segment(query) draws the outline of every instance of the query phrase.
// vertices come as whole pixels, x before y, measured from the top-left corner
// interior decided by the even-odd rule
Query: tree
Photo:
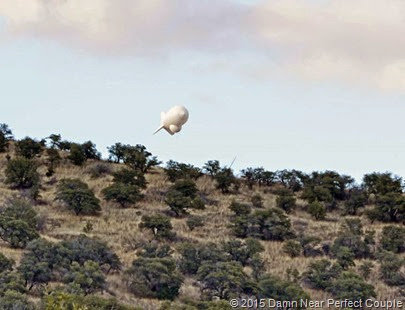
[[[140,222],[139,227],[142,229],[148,229],[152,232],[155,237],[156,238],[160,239],[161,238],[169,239],[173,238],[175,234],[172,231],[173,228],[171,224],[170,218],[166,216],[158,214],[155,215],[151,215],[151,216],[146,215],[142,217],[141,224]]]
[[[221,168],[220,166],[220,162],[217,160],[210,160],[203,166],[203,170],[204,172],[212,177],[213,177],[219,172]]]
[[[126,208],[128,205],[133,204],[133,205],[140,201],[144,197],[140,192],[139,188],[135,186],[131,186],[123,183],[115,183],[102,190],[102,193],[106,201],[113,201],[119,204],[122,208]]]
[[[57,188],[56,196],[56,200],[59,200],[65,203],[70,210],[74,211],[76,215],[96,215],[102,210],[99,204],[99,200],[95,197],[94,192],[89,188],[87,184],[83,182],[78,179],[62,179],[59,184]]]
[[[166,196],[165,202],[169,206],[171,210],[175,212],[177,216],[187,214],[188,209],[204,209],[205,207],[204,203],[200,197],[196,195],[198,191],[196,187],[195,182],[189,179],[182,179],[177,181],[176,181],[174,185],[170,188]]]
[[[307,175],[300,171],[296,170],[280,170],[282,171],[277,171],[275,174],[275,179],[278,181],[288,189],[294,192],[300,191],[303,187],[304,183],[310,178]]]
[[[258,286],[259,298],[270,298],[274,299],[278,301],[292,301],[310,299],[310,297],[298,284],[288,281],[283,280],[275,276],[265,274],[259,281]],[[300,305],[296,308],[290,308],[293,309],[303,309]]]
[[[113,173],[113,182],[116,183],[122,183],[128,185],[135,186],[141,189],[145,189],[147,184],[144,173],[138,170],[133,170],[125,169],[125,168]]]
[[[322,289],[324,290],[330,287],[334,279],[335,279],[342,273],[342,269],[339,265],[335,264],[326,259],[315,261],[309,264],[307,271],[304,274],[304,280],[312,287],[316,289]]]
[[[347,215],[357,215],[358,209],[365,207],[365,206],[367,202],[367,196],[365,192],[362,189],[358,188],[352,188],[348,193],[348,197],[346,201],[344,203],[344,214]]]
[[[355,266],[354,260],[355,258],[355,256],[351,249],[348,247],[342,246],[337,249],[336,254],[337,262],[343,269],[347,269],[352,266]]]
[[[86,159],[86,160],[91,159],[100,160],[101,158],[101,153],[97,151],[96,145],[92,142],[91,141],[87,141],[81,145],[82,150]]]
[[[402,193],[403,186],[402,185],[402,179],[396,176],[392,176],[392,174],[387,172],[385,173],[377,173],[375,172],[370,174],[366,174],[363,179],[363,186],[369,194],[381,195],[385,195],[391,193]]]
[[[124,145],[121,143],[116,143],[112,146],[107,148],[109,153],[109,160],[115,162],[115,163],[119,163],[123,161],[124,159],[125,153],[127,149],[129,146],[128,145]]]
[[[237,297],[243,294],[252,294],[254,291],[254,285],[249,278],[243,271],[242,265],[234,261],[229,262],[204,262],[197,271],[197,278],[202,284],[202,290],[211,297],[215,296],[224,299],[229,299],[233,297]]]
[[[196,228],[204,226],[204,221],[202,217],[200,216],[199,216],[192,215],[187,218],[186,223],[191,232],[192,231]]]
[[[202,174],[201,170],[198,168],[193,166],[193,165],[176,162],[172,160],[171,160],[166,163],[166,168],[164,168],[165,173],[170,181],[173,182],[180,179],[188,179],[195,180],[199,178]]]
[[[384,227],[382,233],[380,242],[383,249],[389,251],[396,253],[401,253],[405,251],[405,228],[391,225],[392,226],[388,226]]]
[[[134,260],[131,267],[125,273],[125,277],[127,285],[130,291],[135,295],[142,298],[150,298],[167,299],[172,300],[178,296],[180,287],[183,281],[183,279],[176,269],[175,261],[169,258],[139,258]]]
[[[307,206],[307,210],[308,212],[314,219],[319,220],[324,220],[326,216],[326,209],[324,205],[320,202],[316,201],[314,201]]]
[[[28,301],[27,297],[19,292],[13,291],[14,290],[9,290],[4,293],[4,294],[5,295],[0,298],[0,308],[3,310],[33,310],[35,309],[33,305]]]
[[[239,262],[244,266],[248,265],[250,263],[254,256],[264,251],[264,248],[257,239],[249,238],[242,242],[236,239],[232,239],[225,243],[224,242],[223,248],[224,252],[229,255],[231,260]]]
[[[11,271],[14,264],[14,261],[11,259],[9,259],[1,253],[0,254],[0,273],[5,272]]]
[[[330,290],[335,297],[340,300],[359,301],[365,301],[365,300],[373,297],[377,297],[373,286],[367,283],[358,275],[352,272],[343,272],[332,284],[329,290]]]
[[[139,144],[135,146],[128,146],[130,145],[125,146],[123,158],[123,162],[132,169],[141,171],[143,173],[147,173],[150,168],[157,166],[161,163],[157,158],[147,151],[145,146]]]
[[[8,161],[5,172],[6,178],[5,183],[19,189],[30,188],[39,183],[39,175],[37,171],[37,164],[32,160],[21,157],[22,158],[15,158]]]
[[[399,193],[391,192],[384,195],[377,196],[376,203],[373,209],[368,210],[367,216],[372,220],[378,220],[382,222],[405,222],[405,196]]]
[[[296,205],[296,198],[292,195],[280,195],[282,196],[278,196],[276,200],[277,207],[281,208],[283,210],[288,213],[295,209]]]
[[[283,251],[291,257],[299,257],[302,251],[302,247],[300,243],[298,241],[294,240],[289,240],[285,242],[283,246]]]
[[[38,155],[42,153],[43,147],[43,145],[39,142],[31,138],[27,137],[23,139],[16,142],[15,147],[15,151],[18,157],[19,156],[24,157],[28,159],[31,159]]]
[[[230,188],[232,185],[236,191],[239,187],[239,183],[236,177],[235,177],[231,168],[227,168],[225,167],[218,171],[214,178],[216,182],[216,188],[220,190],[224,194],[226,194],[230,192]]]
[[[0,126],[0,153],[4,152],[7,150],[9,142],[10,141],[13,139],[13,135],[11,130],[7,124],[1,123]]]
[[[51,134],[48,138],[50,141],[50,148],[53,149],[60,148],[60,145],[62,141],[62,138],[60,134]]]
[[[71,143],[70,146],[70,152],[68,157],[67,158],[75,165],[79,166],[83,165],[86,161],[87,159],[83,149],[81,145],[76,143]]]
[[[394,286],[401,286],[405,285],[405,275],[402,268],[405,264],[405,259],[400,256],[395,254],[391,252],[384,251],[378,254],[378,258],[380,262],[380,267],[379,272],[382,279],[387,285]]]
[[[62,159],[60,155],[58,150],[54,148],[49,148],[46,150],[47,156],[47,162],[48,170],[46,174],[47,177],[51,177],[54,173],[56,168],[59,164]]]
[[[63,280],[65,283],[69,284],[69,291],[79,294],[83,293],[86,295],[93,293],[100,290],[102,291],[105,287],[106,283],[104,274],[102,272],[98,263],[90,260],[88,260],[82,265],[76,262],[73,262],[70,268],[69,272],[66,273]]]
[[[24,281],[19,273],[14,271],[6,271],[1,273],[0,274],[0,301],[2,296],[8,291],[13,291],[21,293],[26,293],[25,284],[24,286]]]
[[[28,242],[39,237],[37,233],[35,228],[36,222],[36,214],[30,207],[14,204],[16,206],[15,210],[12,205],[7,208],[0,213],[0,238],[4,241],[10,244],[11,247],[16,248],[24,248]]]

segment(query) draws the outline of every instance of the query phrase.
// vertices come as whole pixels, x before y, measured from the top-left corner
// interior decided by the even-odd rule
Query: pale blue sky
[[[252,32],[242,35],[247,40],[218,47],[208,39],[199,43],[198,35],[192,42],[159,47],[159,43],[152,42],[153,50],[103,53],[97,45],[89,47],[83,39],[79,42],[64,41],[63,32],[49,36],[18,29],[18,33],[9,30],[11,26],[4,25],[0,33],[0,121],[9,124],[18,138],[29,136],[41,138],[53,133],[61,133],[65,139],[81,142],[91,139],[105,155],[107,147],[116,142],[143,144],[163,161],[171,159],[201,166],[206,160],[217,159],[227,165],[237,156],[234,168],[238,170],[250,166],[262,166],[269,170],[288,169],[299,169],[307,172],[327,169],[349,174],[360,180],[363,174],[374,171],[390,171],[405,177],[404,92],[402,85],[403,71],[393,73],[381,83],[376,82],[379,68],[373,59],[368,63],[360,62],[361,57],[339,57],[339,66],[355,64],[353,79],[329,64],[311,69],[316,78],[296,73],[288,67],[279,66],[280,62],[292,63],[295,69],[309,60],[298,57],[284,59],[282,55],[298,49],[296,45],[276,43],[266,47],[267,42],[251,41]],[[159,112],[176,104],[184,104],[190,111],[190,118],[180,134],[171,136],[162,131],[153,137],[152,132],[159,126]],[[387,58],[384,69],[386,73],[391,63],[398,63],[402,58]],[[368,75],[375,70],[376,78],[356,81],[363,73]],[[329,44],[322,44],[331,55]],[[6,10],[6,18],[13,16]],[[394,87],[387,87],[387,79]],[[322,70],[322,77],[316,76]],[[160,33],[155,28],[153,34]]]

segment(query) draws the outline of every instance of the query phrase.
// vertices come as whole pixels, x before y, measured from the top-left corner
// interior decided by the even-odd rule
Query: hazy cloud
[[[256,75],[266,76],[268,68],[277,73],[298,76],[307,80],[336,80],[350,83],[371,85],[384,89],[405,90],[405,0],[267,0],[244,5],[237,1],[215,0],[207,1],[199,0],[51,0],[0,0],[0,15],[5,18],[7,35],[15,37],[28,35],[53,39],[98,53],[136,55],[163,55],[170,51],[189,50],[208,52],[214,55],[220,51],[228,53],[243,50],[258,56],[264,62],[253,69]],[[238,66],[236,57],[234,65]]]

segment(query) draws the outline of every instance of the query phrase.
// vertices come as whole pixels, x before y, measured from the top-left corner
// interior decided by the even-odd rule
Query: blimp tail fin
[[[160,130],[164,128],[163,124],[162,126],[159,127],[153,134],[153,135],[160,131]]]

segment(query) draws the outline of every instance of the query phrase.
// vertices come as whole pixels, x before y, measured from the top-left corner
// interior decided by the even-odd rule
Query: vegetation
[[[370,298],[386,299],[404,294],[405,281],[404,266],[404,184],[401,178],[390,173],[372,173],[365,176],[361,184],[356,184],[351,177],[332,171],[306,173],[295,170],[268,171],[261,167],[247,167],[239,173],[211,159],[202,168],[169,160],[165,168],[159,168],[160,161],[143,146],[118,143],[109,148],[109,160],[103,160],[93,142],[79,143],[65,140],[57,133],[44,138],[26,138],[15,141],[9,126],[0,124],[0,309],[31,309],[35,310],[144,309],[217,310],[230,309],[227,299],[251,296],[286,300],[303,299],[323,300],[327,298],[355,300]],[[62,205],[72,212],[63,211]]]

